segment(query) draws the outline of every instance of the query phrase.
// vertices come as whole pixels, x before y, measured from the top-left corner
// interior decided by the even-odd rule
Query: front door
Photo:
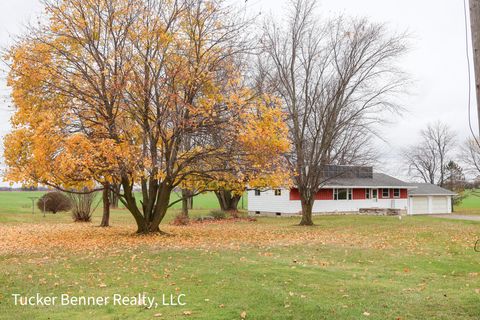
[[[372,199],[375,201],[377,201],[378,197],[378,189],[372,189]]]

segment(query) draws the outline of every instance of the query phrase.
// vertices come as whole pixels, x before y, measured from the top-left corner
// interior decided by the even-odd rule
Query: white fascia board
[[[372,189],[376,188],[395,189],[415,189],[419,187],[413,186],[338,186],[330,185],[326,185],[324,186],[323,186],[319,189],[326,188],[368,188]]]
[[[454,196],[458,194],[440,194],[428,193],[426,194],[409,194],[409,197],[422,196]]]

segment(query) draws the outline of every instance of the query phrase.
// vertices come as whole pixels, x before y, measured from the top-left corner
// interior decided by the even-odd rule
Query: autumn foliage
[[[252,22],[222,1],[59,0],[45,2],[46,23],[32,29],[12,47],[7,56],[12,65],[8,79],[16,111],[12,119],[14,131],[5,137],[5,158],[8,180],[30,185],[40,183],[64,189],[95,189],[104,184],[122,185],[117,191],[120,201],[133,215],[139,233],[157,232],[168,208],[174,204],[170,199],[171,190],[178,187],[199,192],[223,188],[240,192],[248,185],[283,183],[288,175],[282,169],[280,154],[289,149],[283,114],[275,97],[257,91],[247,78],[248,29]],[[138,202],[133,191],[134,186],[140,186],[142,201]]]

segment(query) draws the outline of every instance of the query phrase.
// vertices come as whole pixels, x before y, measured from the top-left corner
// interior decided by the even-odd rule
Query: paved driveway
[[[480,216],[468,215],[463,215],[445,214],[439,214],[437,215],[432,215],[433,217],[450,219],[463,220],[476,221],[480,221]]]

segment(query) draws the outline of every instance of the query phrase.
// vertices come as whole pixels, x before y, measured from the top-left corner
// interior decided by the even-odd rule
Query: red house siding
[[[332,200],[333,198],[333,189],[321,189],[315,196],[315,200]],[[300,195],[298,189],[294,188],[290,190],[289,199],[292,200],[301,200],[300,197]]]
[[[320,190],[315,196],[315,200],[333,200],[333,189],[320,189]]]
[[[321,189],[315,196],[315,200],[333,200],[333,189]],[[354,188],[352,191],[352,195],[354,200],[361,200],[365,199],[365,188]],[[290,190],[290,194],[289,196],[290,200],[300,200],[300,195],[298,189],[294,188]],[[393,193],[393,189],[389,189],[389,198],[384,198],[382,194],[382,188],[378,188],[378,195],[379,199],[394,199]],[[400,199],[408,199],[408,189],[400,189]]]
[[[301,200],[300,197],[300,195],[298,189],[294,188],[290,190],[289,199],[292,200]]]
[[[352,192],[353,200],[361,200],[365,199],[365,189],[361,188],[354,188]]]

